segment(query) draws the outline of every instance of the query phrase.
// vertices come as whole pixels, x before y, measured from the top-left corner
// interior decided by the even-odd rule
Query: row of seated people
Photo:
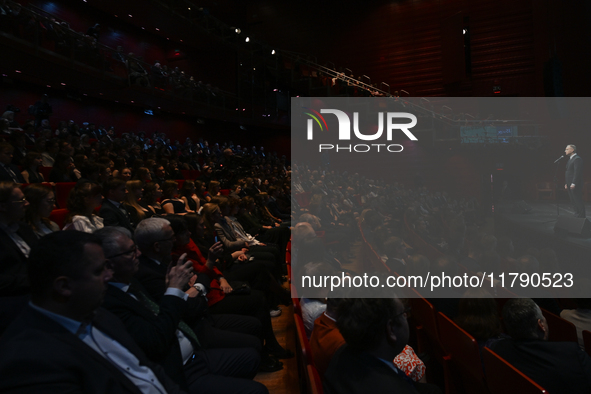
[[[3,182],[0,188],[0,209],[2,249],[2,322],[13,324],[3,334],[0,367],[3,376],[13,376],[2,383],[2,392],[34,390],[49,385],[88,392],[121,392],[134,385],[144,392],[178,392],[174,383],[191,392],[266,392],[266,388],[250,380],[258,370],[271,372],[283,368],[279,359],[292,357],[293,353],[282,348],[274,337],[268,306],[275,302],[289,303],[290,297],[279,285],[281,263],[274,259],[278,252],[273,245],[238,239],[239,223],[231,224],[237,203],[215,200],[204,205],[202,214],[168,215],[165,219],[155,216],[139,221],[133,232],[121,226],[107,226],[89,231],[49,231],[46,235],[36,234],[23,220],[30,205],[22,190],[15,183]],[[55,341],[55,347],[41,342],[34,352],[22,352],[23,341],[33,338]],[[32,185],[24,189],[46,191],[43,203],[47,211],[53,206],[51,190],[41,186]],[[98,184],[80,183],[73,191],[99,189]],[[103,306],[121,319],[120,323],[98,307],[106,291]],[[288,227],[277,227],[276,237],[290,236]],[[90,206],[100,199],[94,195],[83,198]],[[78,340],[87,343],[99,356],[92,355]],[[36,365],[34,378],[26,376],[33,370],[20,365]],[[84,377],[73,384],[69,373]],[[106,196],[114,197],[112,188]],[[58,230],[50,223],[49,230]],[[19,318],[13,318],[24,309]]]
[[[91,27],[84,33],[73,30],[67,21],[60,20],[46,13],[42,14],[33,8],[21,5],[11,1],[5,1],[0,8],[0,30],[16,37],[36,43],[46,49],[71,58],[116,75],[129,77],[130,83],[146,87],[153,86],[162,89],[173,90],[184,88],[214,95],[222,95],[219,89],[195,80],[193,76],[188,76],[177,67],[169,71],[166,65],[161,66],[158,60],[151,67],[138,56],[133,53],[124,54],[122,46],[118,46],[116,50],[99,44],[101,27],[98,23]]]
[[[52,137],[36,137],[25,132],[13,132],[9,137],[10,143],[0,141],[2,153],[12,154],[12,158],[3,158],[3,164],[10,167],[14,177],[20,177],[21,172],[25,182],[38,182],[42,181],[59,182],[77,181],[81,176],[85,163],[93,162],[118,171],[127,168],[134,172],[144,172],[140,179],[145,181],[147,169],[153,176],[156,164],[163,165],[167,179],[183,179],[183,170],[199,171],[200,176],[208,180],[224,177],[231,178],[233,173],[246,168],[251,171],[255,169],[266,174],[281,177],[288,170],[285,157],[278,158],[275,152],[269,155],[265,155],[263,146],[258,151],[255,146],[249,151],[231,143],[220,145],[216,143],[210,148],[207,141],[195,144],[188,138],[182,146],[177,140],[173,146],[168,142],[162,142],[161,135],[155,140],[143,140],[140,136],[126,132],[123,138],[111,140],[105,136],[100,141],[84,142],[84,136],[68,135],[64,138]],[[8,174],[2,173],[1,177],[6,178]]]
[[[410,308],[414,300],[391,300],[392,293],[384,293],[381,298],[364,299],[361,294],[355,298],[355,292],[346,293],[341,290],[329,294],[326,309],[315,322],[309,343],[312,361],[321,376],[325,393],[347,392],[351,393],[387,390],[395,386],[400,393],[433,392],[442,392],[447,385],[432,378],[430,369],[416,355],[408,345],[412,330],[413,312]],[[455,319],[458,331],[463,329],[465,337],[475,340],[482,355],[474,358],[481,361],[487,347],[549,393],[587,393],[591,387],[591,357],[575,342],[548,341],[551,331],[545,315],[534,301],[528,298],[516,298],[505,302],[502,311],[502,321],[499,317],[498,305],[491,295],[480,289],[474,289],[465,294],[460,303],[461,314]],[[479,375],[488,377],[480,387],[492,387],[496,380],[509,377],[486,374],[483,364]],[[453,390],[461,390],[470,376],[455,377]],[[503,393],[518,393],[518,389],[505,386]],[[425,385],[425,378],[437,384]],[[446,343],[445,349],[454,344]],[[457,364],[462,360],[452,359]],[[428,365],[433,366],[433,359]]]
[[[373,186],[378,182],[366,181],[362,193],[368,203],[356,206],[354,199],[347,195],[349,186],[365,181],[354,176],[319,176],[318,172],[308,171],[309,181],[302,177],[302,167],[294,166],[295,179],[294,190],[305,191],[306,187],[298,187],[306,182],[313,195],[319,195],[318,202],[324,208],[313,212],[325,215],[322,221],[324,226],[324,218],[337,223],[334,213],[347,209],[364,222],[368,237],[379,251],[389,272],[397,272],[405,275],[430,271],[434,273],[444,271],[450,275],[462,268],[468,271],[482,271],[482,267],[489,269],[500,261],[499,253],[510,263],[513,269],[521,269],[525,272],[537,272],[541,269],[557,269],[558,264],[555,253],[550,250],[539,251],[529,247],[524,255],[518,258],[514,257],[513,245],[508,237],[500,237],[498,245],[496,237],[478,232],[477,204],[473,201],[453,201],[444,194],[427,195],[421,202],[423,191],[413,192],[402,187],[385,187],[381,190]],[[463,242],[448,242],[455,247],[447,249],[450,255],[441,257],[430,264],[429,259],[416,253],[403,239],[406,235],[403,218],[407,213],[436,224],[442,213],[458,220],[452,226],[469,240],[469,248],[465,248]],[[496,303],[491,299],[494,308],[487,308],[480,304],[471,311],[477,316],[467,317],[460,314],[462,292],[457,292],[446,299],[429,299],[437,309],[443,311],[476,337],[481,344],[492,343],[500,339],[500,324],[491,325],[490,321],[498,320]],[[302,298],[302,316],[308,332],[312,332],[314,319],[324,312],[326,305],[326,294],[319,294],[317,298]],[[312,268],[305,273],[313,275],[333,275],[339,268],[328,255],[319,253],[322,263],[317,259],[303,261],[313,261]],[[566,318],[570,315],[577,326],[579,342],[582,347],[581,331],[588,328],[589,315],[585,313],[585,305],[583,301],[576,310],[562,310],[562,316]],[[551,294],[538,294],[537,303],[557,314],[561,313],[561,308]],[[310,256],[297,251],[298,231],[302,223],[295,226],[294,254],[301,257]],[[554,384],[544,381],[548,389],[568,378],[563,375],[554,379]],[[450,226],[444,222],[439,224],[444,230],[441,235],[450,236]],[[463,315],[466,311],[465,306],[476,296],[469,294],[464,304]],[[470,270],[457,264],[458,260],[470,266]],[[482,322],[488,322],[476,328],[469,326]],[[578,385],[590,376],[586,370],[587,376],[578,380]],[[307,232],[314,238],[315,228]],[[578,351],[577,358],[587,359]],[[310,220],[305,225],[314,225],[315,221]],[[390,196],[391,204],[383,204]],[[474,227],[467,235],[466,227]],[[543,338],[545,334],[538,332],[537,336]],[[306,241],[298,249],[305,249]],[[320,187],[320,193],[312,188]],[[371,206],[373,211],[363,210]],[[541,268],[538,259],[545,264]],[[487,324],[491,330],[481,327]],[[487,314],[487,310],[492,310],[492,315]],[[585,390],[590,389],[587,383]],[[313,206],[312,201],[307,207]]]

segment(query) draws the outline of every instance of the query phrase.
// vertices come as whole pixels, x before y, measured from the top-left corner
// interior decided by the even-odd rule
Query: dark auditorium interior
[[[591,0],[374,0],[370,1],[172,0],[0,0],[0,363],[0,392],[173,393],[239,392],[282,394],[360,393],[381,390],[404,393],[591,393],[591,276],[586,266],[591,259],[591,166],[584,163],[591,151],[591,134],[585,121],[591,102]],[[395,109],[418,114],[417,141],[402,141],[404,151],[379,164],[339,153],[304,155],[293,132],[300,115],[293,112],[292,101],[303,97],[318,111],[333,98],[388,100]],[[64,261],[40,274],[33,269],[49,239],[80,231],[82,260],[90,243],[102,244],[105,260],[99,282],[106,300],[100,309],[128,330],[101,329],[96,305],[82,322],[68,314],[79,304],[57,289]],[[480,290],[460,285],[435,294],[407,285],[393,297],[358,297],[355,290],[303,289],[303,275],[354,276],[366,273],[385,278],[449,274],[483,279]],[[27,351],[26,333],[33,338],[50,334],[77,344],[40,361]],[[129,322],[142,317],[167,355],[155,354]],[[125,296],[144,311],[113,308],[113,299]],[[68,365],[68,357],[94,356],[99,352],[94,373],[84,361]],[[134,265],[131,277],[119,272],[118,261]],[[23,328],[24,317],[49,323]],[[43,295],[34,284],[54,279]],[[112,346],[125,356],[109,358]],[[505,283],[513,272],[518,287]],[[21,367],[39,362],[37,372]],[[502,135],[503,124],[510,124],[511,134]]]

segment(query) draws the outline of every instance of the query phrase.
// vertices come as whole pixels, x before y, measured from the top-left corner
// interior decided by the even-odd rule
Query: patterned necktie
[[[143,304],[149,310],[156,315],[158,315],[160,310],[159,305],[151,300],[150,298],[141,291],[136,288],[132,285],[130,285],[128,292],[136,296],[139,302]],[[193,330],[182,320],[178,323],[178,329],[182,331],[185,335],[189,337],[200,347],[201,347],[200,341],[198,340],[197,336]]]

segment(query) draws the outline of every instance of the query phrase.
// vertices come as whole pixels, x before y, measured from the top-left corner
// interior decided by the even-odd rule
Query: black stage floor
[[[552,202],[525,201],[532,209],[527,213],[513,213],[512,206],[499,206],[495,215],[495,234],[500,235],[507,235],[513,240],[515,245],[519,245],[538,248],[551,248],[555,250],[564,269],[572,269],[591,277],[591,237],[579,236],[563,232],[555,232],[554,227],[558,219],[556,204]],[[566,218],[574,217],[572,209],[569,204],[561,202],[559,210],[560,216]],[[591,216],[591,204],[586,203],[586,212]]]

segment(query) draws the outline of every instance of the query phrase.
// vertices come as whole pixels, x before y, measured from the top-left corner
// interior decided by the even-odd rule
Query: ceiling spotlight
[[[249,37],[246,37],[245,42],[249,42],[250,41]]]
[[[134,17],[130,14],[127,15],[131,18]]]
[[[66,84],[65,83],[61,83],[62,86],[66,86]]]
[[[189,12],[191,9],[189,6],[188,8]]]
[[[237,34],[241,34],[241,29],[239,28],[235,28],[235,33]]]
[[[276,53],[274,49],[271,51],[272,56],[273,55]]]
[[[159,28],[155,28],[156,32],[157,31],[161,30]]]

